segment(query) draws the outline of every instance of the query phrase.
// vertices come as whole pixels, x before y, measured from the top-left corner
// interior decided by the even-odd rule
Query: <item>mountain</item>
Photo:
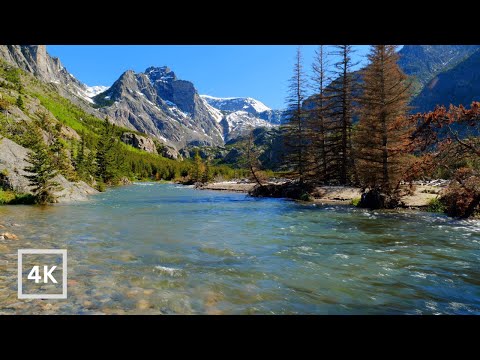
[[[406,74],[414,77],[416,81],[415,88],[417,94],[437,75],[448,70],[453,68],[477,51],[480,47],[479,45],[405,45],[399,52],[400,57],[399,61],[399,65]]]
[[[273,110],[271,109],[261,102],[255,99],[248,97],[245,98],[239,97],[219,98],[207,95],[200,95],[204,100],[213,107],[223,112],[230,113],[241,111],[246,112],[253,115],[257,118],[274,125],[280,125],[284,119],[284,111],[280,110]]]
[[[207,95],[200,95],[209,105],[218,110],[223,114],[223,118],[221,124],[224,130],[224,138],[226,142],[246,134],[251,130],[257,128],[271,128],[281,124],[284,119],[284,111],[271,109],[261,102],[255,99],[248,97],[245,98],[239,97],[219,98]]]
[[[480,101],[480,49],[469,57],[454,67],[435,76],[412,101],[412,106],[415,112],[426,112],[434,109],[437,104],[441,104],[448,107],[451,104],[458,105],[462,104],[466,106],[470,105],[474,101]]]
[[[52,57],[47,53],[45,45],[0,45],[0,58],[32,74],[44,82],[54,84],[61,95],[68,98],[75,103],[91,113],[95,113],[94,109],[85,105],[83,101],[93,104],[92,97],[100,91],[106,90],[106,87],[100,86],[89,87],[78,80],[71,74],[66,69],[58,58]]]
[[[45,45],[0,45],[0,58],[32,74],[42,81],[51,84],[59,94],[71,101],[88,113],[97,117],[107,117],[119,126],[137,131],[158,139],[168,147],[179,149],[188,146],[217,146],[245,133],[249,129],[257,127],[270,127],[282,121],[282,112],[270,109],[259,101],[249,98],[235,98],[221,99],[210,97],[200,97],[192,82],[178,79],[175,73],[167,67],[149,67],[142,73],[136,73],[131,70],[125,71],[111,87],[97,86],[87,86],[70,74],[57,57],[52,57],[47,53]]]
[[[131,70],[126,71],[109,89],[95,96],[93,100],[100,107],[100,111],[111,118],[119,125],[143,132],[148,135],[156,137],[179,148],[189,145],[218,145],[223,144],[223,132],[220,123],[222,116],[220,112],[210,107],[198,94],[192,82],[178,79],[173,71],[165,67],[148,67],[144,73],[136,73]]]
[[[96,192],[93,187],[103,191],[105,185],[123,183],[137,179],[163,179],[168,180],[191,173],[191,163],[169,159],[177,157],[175,152],[163,144],[140,133],[117,126],[112,126],[110,121],[105,121],[104,116],[98,117],[87,112],[83,107],[98,113],[88,102],[70,93],[82,107],[61,94],[67,92],[66,86],[75,83],[69,79],[65,84],[55,83],[64,71],[60,66],[60,73],[52,72],[50,67],[41,68],[28,47],[14,57],[4,58],[13,54],[7,47],[2,47],[8,53],[3,52],[0,57],[0,191],[0,202],[33,202],[35,190],[29,183],[27,168],[34,163],[37,168],[54,168],[57,173],[54,180],[62,186],[63,190],[54,191],[59,201],[71,201],[85,199],[87,195]],[[30,158],[26,155],[32,151],[43,156]],[[26,70],[19,68],[14,61],[18,61]],[[102,90],[97,88],[90,91]]]

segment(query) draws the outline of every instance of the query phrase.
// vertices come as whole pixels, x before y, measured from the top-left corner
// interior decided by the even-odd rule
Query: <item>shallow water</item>
[[[111,190],[93,197],[90,202],[45,207],[21,206],[0,206],[0,223],[19,236],[21,241],[0,240],[0,313],[133,314],[464,314],[480,314],[480,221],[454,221],[441,215],[415,212],[375,212],[340,206],[317,206],[276,199],[254,199],[242,194],[195,190],[177,185],[143,183]],[[68,300],[17,300],[17,248],[68,248]]]

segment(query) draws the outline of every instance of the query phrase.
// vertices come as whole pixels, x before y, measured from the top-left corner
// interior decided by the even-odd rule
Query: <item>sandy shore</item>
[[[219,182],[207,184],[200,187],[199,189],[206,190],[230,191],[239,192],[244,192],[246,193],[253,188],[256,184],[257,183],[239,183],[231,181],[228,182]]]
[[[330,204],[347,205],[351,204],[352,200],[357,199],[361,197],[361,189],[359,188],[344,186],[323,186],[317,188],[314,194],[314,202],[321,204]],[[413,195],[403,197],[402,200],[405,204],[406,207],[416,208],[420,208],[428,206],[429,202],[438,196],[444,187],[427,185],[417,185]],[[256,185],[255,183],[239,183],[232,181],[227,182],[220,182],[208,184],[201,187],[200,189],[210,190],[225,191],[242,192],[246,193]]]

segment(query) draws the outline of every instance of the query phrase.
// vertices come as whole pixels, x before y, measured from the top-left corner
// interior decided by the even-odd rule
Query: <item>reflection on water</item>
[[[0,313],[147,314],[202,313],[217,314],[480,314],[480,221],[453,221],[441,215],[407,212],[374,212],[345,207],[307,205],[276,199],[251,199],[242,194],[200,191],[168,184],[139,184],[107,191],[85,203],[44,207],[18,206],[0,207],[0,223],[19,236],[21,241],[0,240]],[[68,300],[18,300],[16,290],[16,252],[18,248],[67,248],[69,257]]]

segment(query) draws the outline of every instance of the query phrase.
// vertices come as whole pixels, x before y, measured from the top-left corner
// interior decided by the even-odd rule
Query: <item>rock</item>
[[[78,281],[71,279],[67,281],[67,285],[70,286],[75,286],[79,285]]]
[[[288,182],[281,184],[266,184],[262,186],[257,185],[249,191],[249,195],[256,197],[288,198],[292,199],[309,201],[311,197],[310,194],[314,190],[315,186],[313,184],[305,183],[301,185],[297,182]]]
[[[0,224],[0,229],[6,229],[6,227],[5,226]]]
[[[7,232],[3,232],[5,233],[0,234],[0,238],[4,237],[3,238],[3,239],[10,240],[19,240],[19,237],[16,235],[12,233]]]
[[[31,175],[22,169],[30,165],[25,159],[29,150],[6,138],[0,139],[0,172],[4,174],[2,178],[3,186],[14,190],[21,193],[32,193],[32,189],[26,176]],[[58,175],[53,179],[61,186],[62,190],[56,192],[57,202],[65,202],[82,200],[86,200],[89,195],[98,193],[99,192],[82,181],[76,183],[70,182],[62,175]]]
[[[222,115],[206,103],[198,94],[192,82],[177,79],[173,71],[166,67],[150,67],[140,74],[130,70],[122,74],[119,78],[109,89],[93,98],[96,103],[102,106],[100,110],[117,124],[149,135],[177,148],[181,148],[192,142],[196,142],[208,145],[223,145],[223,131],[218,122]]]
[[[382,193],[379,189],[372,189],[362,194],[361,199],[357,207],[372,209],[392,209],[398,207],[400,204],[399,199],[393,196]]]
[[[138,149],[143,150],[147,152],[157,154],[157,151],[156,146],[153,140],[149,138],[133,133],[123,133],[121,137],[121,141]]]
[[[178,159],[180,155],[176,149],[170,146],[164,146],[162,150],[161,149],[161,154],[162,156],[170,159],[176,160]]]
[[[151,306],[150,304],[147,300],[143,299],[142,299],[137,302],[136,307],[139,310],[146,310],[150,308]]]
[[[132,180],[131,182],[128,178],[125,177],[123,177],[119,180],[119,184],[124,186],[126,185],[130,185],[132,184]]]

